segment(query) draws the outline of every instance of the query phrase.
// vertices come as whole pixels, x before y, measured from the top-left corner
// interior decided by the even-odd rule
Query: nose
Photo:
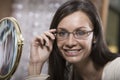
[[[66,47],[71,48],[77,45],[77,42],[73,35],[74,34],[70,34],[68,38],[68,40],[67,38],[65,45],[66,43]]]

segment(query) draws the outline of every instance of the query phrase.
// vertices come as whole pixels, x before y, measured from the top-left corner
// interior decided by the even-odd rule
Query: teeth
[[[66,50],[65,54],[68,56],[74,56],[78,54],[78,50]]]
[[[74,51],[70,50],[72,51],[68,51],[66,52],[70,52],[73,53],[78,51]]]

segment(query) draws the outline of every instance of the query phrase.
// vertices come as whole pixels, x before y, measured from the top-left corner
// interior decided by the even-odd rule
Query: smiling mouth
[[[65,55],[71,57],[76,56],[80,53],[81,49],[77,49],[71,50],[64,49],[65,53]]]

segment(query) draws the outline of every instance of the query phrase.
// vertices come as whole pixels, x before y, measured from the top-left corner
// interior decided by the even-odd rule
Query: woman
[[[31,80],[44,80],[49,76],[48,80],[116,80],[120,80],[119,75],[120,75],[120,71],[115,70],[115,69],[119,69],[120,65],[115,63],[120,63],[120,58],[116,58],[120,55],[111,53],[107,47],[105,41],[103,37],[103,34],[101,22],[100,18],[93,4],[88,0],[70,0],[62,5],[57,11],[55,15],[51,24],[50,30],[45,32],[41,36],[37,36],[33,41],[31,47],[30,63],[29,68],[29,75],[31,76],[26,79]],[[40,75],[43,64],[48,60],[49,57],[49,70],[48,75],[44,76]],[[116,64],[115,68],[113,68],[113,64],[114,65]],[[115,78],[115,74],[117,73],[116,79]],[[112,69],[112,73],[110,72]]]

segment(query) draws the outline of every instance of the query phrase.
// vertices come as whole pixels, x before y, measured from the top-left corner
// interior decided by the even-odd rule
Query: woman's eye
[[[76,31],[77,36],[78,35],[83,35],[87,33],[84,31]]]
[[[67,32],[63,31],[59,32],[58,33],[59,36],[63,36],[67,35]]]

